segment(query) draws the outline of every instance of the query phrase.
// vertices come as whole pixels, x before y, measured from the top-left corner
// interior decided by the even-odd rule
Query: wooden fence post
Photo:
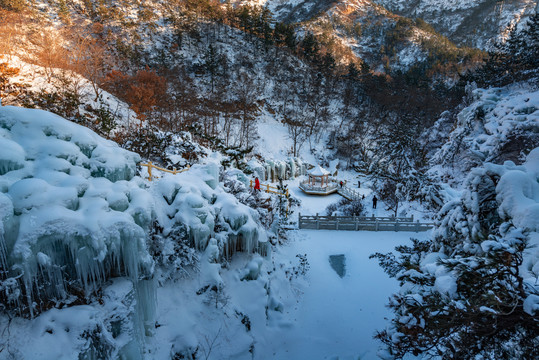
[[[149,181],[152,181],[152,162],[150,161],[149,160],[148,165]]]
[[[375,224],[375,231],[378,231],[379,229],[379,224],[378,219],[376,219]]]
[[[339,218],[337,217],[335,217],[335,224],[336,230],[339,230]]]
[[[319,216],[317,212],[316,215],[316,229],[319,230]]]
[[[359,229],[359,217],[355,217],[355,231],[358,231]]]

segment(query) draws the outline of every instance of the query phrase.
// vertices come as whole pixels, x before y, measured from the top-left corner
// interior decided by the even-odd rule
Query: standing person
[[[378,201],[377,197],[374,195],[372,202],[373,200],[373,209],[376,209],[377,205],[377,201]]]
[[[257,190],[260,191],[260,183],[258,177],[255,178],[255,183],[254,190],[257,191]]]
[[[359,180],[358,181],[358,188],[362,187],[359,185],[361,184]]]
[[[340,181],[340,186],[342,189],[343,185],[343,181]]]

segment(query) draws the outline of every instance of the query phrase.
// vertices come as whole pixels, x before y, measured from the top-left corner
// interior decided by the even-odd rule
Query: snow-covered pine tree
[[[503,86],[515,82],[530,79],[538,75],[539,69],[539,14],[537,13],[529,18],[525,28],[520,31],[515,25],[511,30],[508,38],[494,44],[493,48],[489,53],[489,57],[485,64],[481,69],[470,76],[464,76],[468,81],[474,81],[483,86]]]
[[[394,118],[398,116],[394,114],[386,119],[387,123],[379,137],[373,152],[375,156],[370,166],[369,172],[383,181],[381,195],[382,199],[388,206],[388,210],[392,210],[396,216],[401,201],[421,199],[422,195],[422,189],[428,185],[428,179],[425,174],[425,150],[417,139],[422,130],[421,122],[416,117]]]
[[[396,249],[400,254],[398,258],[391,254],[374,254],[386,272],[400,281],[401,289],[391,300],[389,306],[395,314],[390,326],[376,335],[387,347],[381,354],[384,359],[401,359],[410,353],[449,359],[535,359],[539,357],[538,315],[539,289],[527,280],[529,268],[523,269],[524,258],[532,236],[537,233],[536,219],[528,216],[537,203],[530,191],[539,187],[533,168],[539,161],[539,149],[535,149],[533,158],[536,164],[527,169],[509,162],[504,165],[489,164],[473,169],[465,182],[465,190],[461,198],[444,205],[438,216],[438,228],[429,241],[414,241],[412,246],[401,246]],[[524,212],[514,209],[528,207]]]

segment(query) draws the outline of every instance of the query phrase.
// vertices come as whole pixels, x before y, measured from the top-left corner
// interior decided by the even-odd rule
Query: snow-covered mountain
[[[505,36],[510,26],[524,23],[535,10],[538,4],[536,0],[466,0],[458,1],[436,0],[348,0],[344,1],[292,0],[256,0],[240,1],[236,0],[235,2],[254,4],[268,7],[275,14],[276,18],[288,22],[303,22],[315,19],[326,13],[331,13],[332,9],[339,8],[348,14],[371,12],[377,12],[379,17],[389,14],[404,16],[411,19],[421,18],[435,28],[437,32],[447,37],[460,46],[476,47],[482,49],[488,49],[494,40]]]
[[[492,44],[492,40],[505,35],[510,26],[525,22],[529,15],[533,13],[537,6],[537,0],[462,0],[458,1],[438,0],[417,0],[413,1],[403,0],[375,0],[375,2],[383,6],[394,13],[412,18],[421,18],[433,26],[438,31],[460,45],[466,45],[485,49]]]
[[[289,23],[297,23],[303,31],[316,33],[322,40],[322,44],[333,54],[338,54],[337,60],[347,62],[357,57],[377,71],[383,72],[400,71],[405,72],[418,63],[436,63],[441,56],[443,62],[444,53],[457,53],[457,47],[438,33],[429,25],[413,16],[404,17],[389,11],[377,2],[370,0],[322,1],[284,1],[262,0],[260,1],[232,1],[233,3],[248,4],[256,4],[260,6],[265,6],[275,14],[276,19]],[[475,56],[471,50],[461,50],[459,57]]]

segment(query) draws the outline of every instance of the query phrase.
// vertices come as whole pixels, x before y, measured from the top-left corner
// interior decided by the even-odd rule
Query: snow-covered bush
[[[172,228],[166,229],[162,227],[155,221],[150,232],[149,247],[149,251],[156,264],[156,276],[158,281],[162,283],[171,278],[176,277],[187,277],[198,268],[199,255],[194,248],[190,246],[190,238],[186,226],[182,224],[175,224]]]
[[[433,157],[432,163],[446,165],[462,171],[466,171],[487,161],[501,164],[507,160],[519,163],[527,153],[539,145],[539,91],[529,84],[523,83],[502,88],[476,89],[471,92],[472,103],[461,111],[458,115],[454,130],[450,134],[448,140]]]
[[[351,200],[344,198],[338,202],[330,205],[326,208],[326,214],[330,216],[334,215],[355,216],[365,216],[365,210],[363,202],[360,200]]]

